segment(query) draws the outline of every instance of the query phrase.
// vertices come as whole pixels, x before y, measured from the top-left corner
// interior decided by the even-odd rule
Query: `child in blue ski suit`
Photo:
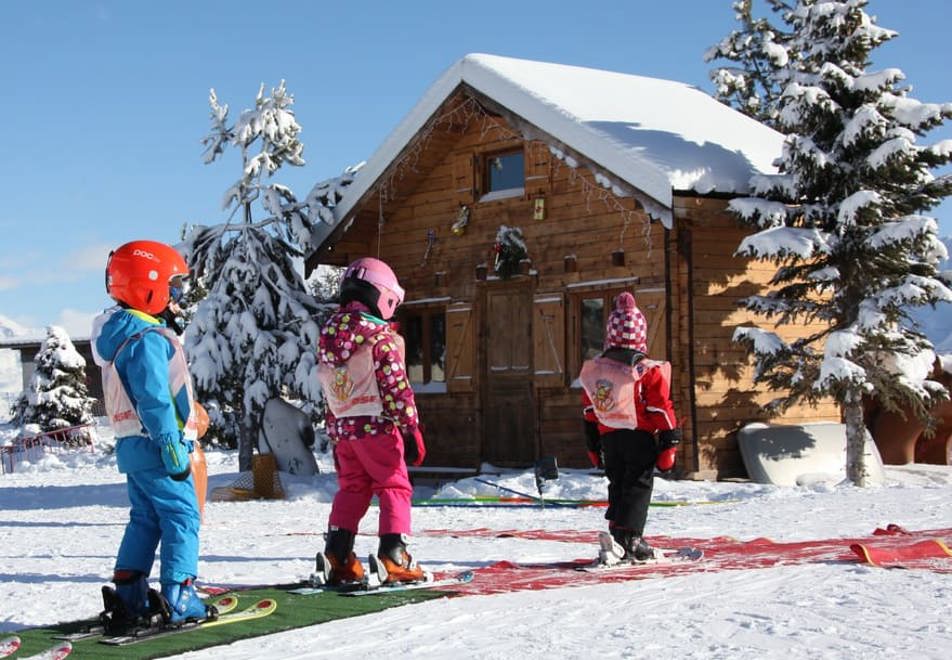
[[[215,617],[214,607],[207,609],[191,585],[197,574],[200,513],[190,471],[189,455],[194,437],[191,384],[181,345],[162,319],[188,273],[184,259],[170,246],[150,241],[135,241],[120,247],[110,255],[106,271],[108,292],[119,304],[95,319],[91,344],[96,361],[102,368],[107,412],[116,435],[116,453],[119,472],[126,474],[131,511],[117,557],[113,578],[116,588],[103,587],[105,610],[102,619],[108,630],[121,631],[160,611],[169,623]],[[147,580],[161,541],[160,566],[161,598],[149,589]]]

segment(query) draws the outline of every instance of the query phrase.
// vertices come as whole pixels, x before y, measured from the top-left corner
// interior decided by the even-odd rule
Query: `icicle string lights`
[[[620,200],[630,196],[603,174],[593,171],[593,181],[578,172],[579,162],[554,146],[517,131],[494,119],[473,96],[467,96],[463,101],[429,120],[408,147],[406,152],[384,175],[376,186],[378,197],[378,257],[385,223],[383,207],[395,198],[398,182],[411,173],[419,173],[417,167],[423,154],[427,149],[436,131],[441,127],[446,126],[461,134],[466,133],[474,123],[478,122],[481,142],[492,132],[497,131],[502,137],[526,142],[530,151],[528,155],[538,163],[538,150],[547,148],[556,160],[554,169],[550,158],[549,165],[552,175],[557,174],[563,162],[571,168],[570,182],[581,186],[587,209],[591,211],[591,201],[602,202],[606,208],[620,214],[622,225],[619,237],[619,248],[623,249],[625,236],[631,223],[639,217],[636,208],[629,208]],[[644,222],[643,236],[650,255],[651,245],[651,233],[650,222]]]

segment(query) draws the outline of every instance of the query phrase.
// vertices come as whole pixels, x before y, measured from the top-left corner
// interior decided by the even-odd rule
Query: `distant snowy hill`
[[[19,324],[11,319],[0,314],[0,338],[5,338],[9,337],[36,334],[36,332]]]
[[[16,351],[5,349],[0,349],[0,422],[5,422],[9,414],[9,407],[22,390],[22,382],[19,355]],[[0,314],[0,340],[14,337],[33,334],[31,330]]]

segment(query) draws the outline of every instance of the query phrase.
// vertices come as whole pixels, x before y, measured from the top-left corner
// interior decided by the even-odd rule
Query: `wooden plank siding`
[[[696,435],[700,449],[697,470],[702,473],[714,472],[721,476],[743,476],[745,471],[736,443],[736,431],[745,424],[756,421],[779,423],[797,423],[820,420],[839,421],[839,409],[830,401],[815,407],[804,405],[794,406],[781,416],[769,417],[762,407],[778,396],[762,386],[753,386],[753,361],[742,346],[731,341],[737,325],[756,325],[775,331],[787,340],[816,331],[820,326],[785,326],[780,328],[738,305],[744,297],[761,292],[776,270],[774,265],[731,256],[747,232],[726,209],[726,200],[677,196],[675,206],[676,223],[691,232],[692,266],[694,391]]]

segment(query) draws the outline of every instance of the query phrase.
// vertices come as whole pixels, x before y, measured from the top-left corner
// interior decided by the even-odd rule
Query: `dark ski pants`
[[[620,429],[601,436],[606,476],[609,480],[608,493],[609,505],[604,517],[615,526],[631,530],[637,536],[643,535],[654,482],[653,472],[658,453],[653,435],[645,431]]]

